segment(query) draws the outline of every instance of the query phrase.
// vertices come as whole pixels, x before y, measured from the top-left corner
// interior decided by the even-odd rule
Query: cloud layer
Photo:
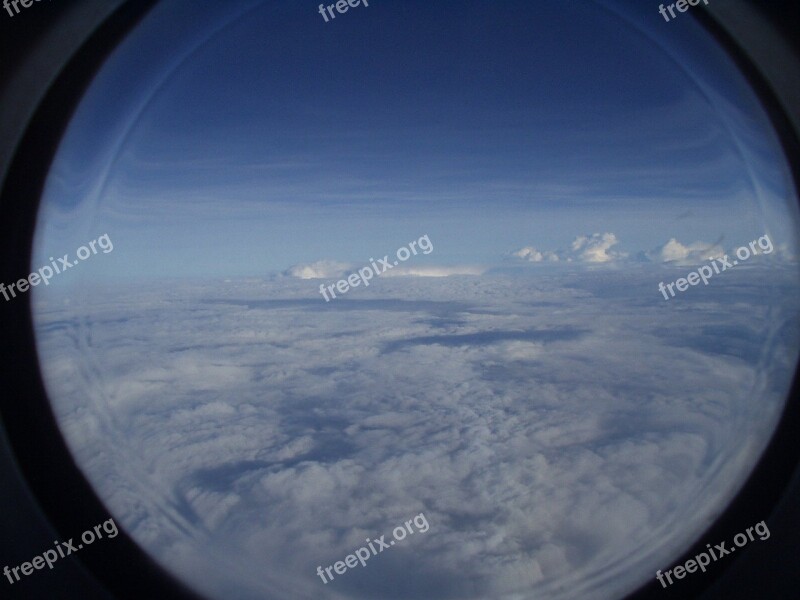
[[[647,270],[627,271],[540,272],[526,277],[494,275],[378,279],[343,298],[325,304],[312,281],[288,277],[261,282],[98,293],[64,308],[60,298],[37,295],[36,322],[46,384],[70,449],[119,524],[168,569],[212,598],[522,598],[613,598],[628,592],[670,562],[730,499],[763,448],[781,409],[800,342],[797,311],[782,294],[765,293],[773,285],[798,286],[770,271],[734,272],[681,303],[699,302],[697,310],[672,311],[657,295]],[[324,586],[315,572],[422,511],[431,529]],[[611,239],[584,239],[575,252],[607,257]]]

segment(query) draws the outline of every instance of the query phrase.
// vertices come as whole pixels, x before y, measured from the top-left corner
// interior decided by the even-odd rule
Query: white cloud
[[[300,264],[290,267],[284,274],[301,279],[316,279],[339,278],[343,276],[351,267],[349,264],[331,260],[321,260],[312,263]]]
[[[379,277],[445,277],[459,275],[481,275],[487,271],[486,267],[475,265],[464,265],[446,266],[401,264],[381,273]],[[299,264],[287,269],[283,274],[299,279],[338,279],[345,278],[349,273],[357,272],[358,267],[352,264],[331,260],[321,260],[313,263]]]
[[[578,254],[578,258],[582,261],[592,263],[603,263],[612,261],[625,256],[624,254],[609,250],[619,242],[614,233],[596,233],[589,236],[580,236],[573,241],[572,246],[572,251]]]
[[[664,246],[648,254],[649,259],[659,261],[657,262],[671,263],[679,265],[689,265],[703,263],[715,258],[723,256],[725,253],[723,248],[717,244],[712,244],[699,241],[686,245],[679,242],[675,238],[671,238]]]
[[[259,283],[231,283],[223,297],[217,284],[110,295],[86,294],[90,302],[35,313],[42,365],[49,394],[72,453],[118,523],[159,562],[212,598],[381,599],[375,580],[399,581],[393,594],[418,597],[587,599],[624,596],[683,550],[731,498],[768,439],[791,380],[799,341],[793,333],[779,339],[753,327],[752,312],[770,306],[777,320],[790,318],[791,296],[729,293],[700,311],[664,312],[647,267],[640,272],[592,270],[558,276],[386,279],[341,302],[324,303],[309,281],[286,277]],[[318,565],[328,566],[422,511],[431,526],[325,586],[314,573]],[[575,252],[608,252],[608,241],[584,235]],[[747,289],[778,274],[754,270],[742,285]],[[89,327],[80,353],[75,351],[77,327]],[[766,351],[776,359],[767,366],[748,358]],[[103,373],[89,381],[74,374]],[[652,306],[638,295],[652,293]]]
[[[776,256],[787,262],[798,262],[798,257],[789,245],[788,243],[783,243],[775,245],[774,252]]]
[[[465,265],[459,266],[408,266],[396,267],[382,274],[383,277],[402,276],[429,277],[445,277],[459,275],[481,275],[486,271],[486,267]]]
[[[718,243],[711,243],[698,241],[685,245],[673,237],[664,245],[642,254],[649,261],[682,266],[691,266],[706,263],[713,259],[723,257],[726,253],[725,249]],[[789,263],[797,261],[788,243],[775,244],[774,249],[768,254],[764,253],[764,248],[757,244],[756,253],[760,259],[766,259],[774,263],[779,262]],[[733,255],[736,249],[749,246],[749,242],[745,239],[740,245],[731,249],[728,254]],[[764,238],[755,238],[755,242]]]
[[[527,246],[517,251],[512,253],[512,255],[530,262],[541,262],[545,260],[552,261],[558,261],[559,257],[555,252],[549,251],[541,252],[532,246]]]
[[[556,262],[561,261],[572,262],[576,261],[588,263],[607,263],[627,257],[625,253],[611,250],[612,247],[618,244],[618,240],[615,234],[606,232],[602,234],[582,235],[575,238],[569,250],[538,250],[533,246],[527,246],[511,253],[514,256],[528,262]]]

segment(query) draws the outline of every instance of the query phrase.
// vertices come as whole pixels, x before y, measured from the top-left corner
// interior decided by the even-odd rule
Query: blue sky
[[[91,265],[97,274],[128,277],[261,275],[319,259],[361,263],[427,233],[437,245],[437,263],[495,265],[520,247],[565,248],[579,235],[612,232],[619,241],[616,249],[632,255],[664,244],[673,237],[686,244],[723,238],[737,245],[782,225],[788,191],[778,150],[754,99],[728,61],[688,17],[667,23],[654,11],[626,7],[621,15],[599,3],[505,3],[501,11],[482,2],[376,2],[324,23],[314,3],[228,2],[199,12],[195,3],[167,2],[114,55],[86,97],[56,159],[42,214],[39,256],[66,252],[85,241],[107,231],[118,247],[113,259]],[[789,229],[771,230],[777,243],[789,241]],[[174,32],[172,17],[187,25]]]

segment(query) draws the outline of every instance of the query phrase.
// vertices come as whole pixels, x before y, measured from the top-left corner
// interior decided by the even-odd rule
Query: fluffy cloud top
[[[612,249],[620,242],[614,233],[606,232],[602,234],[580,235],[574,239],[569,249],[551,250],[540,250],[533,246],[526,246],[511,253],[513,257],[528,262],[538,263],[547,262],[575,262],[591,264],[611,263],[626,259],[632,262],[651,263],[679,266],[697,265],[724,256],[727,252],[718,242],[712,243],[700,241],[685,244],[672,237],[665,244],[647,251],[641,251],[629,259],[628,254]],[[790,262],[797,260],[787,245],[775,245],[774,253],[764,251],[763,247],[757,254],[769,254],[774,259]],[[748,240],[743,239],[741,246],[747,246]],[[727,253],[732,254],[736,249],[732,249]]]
[[[580,236],[573,241],[572,246],[572,251],[578,253],[579,259],[585,262],[596,263],[605,263],[625,256],[624,254],[609,250],[618,243],[617,237],[612,233],[606,233],[600,234],[596,233],[591,236]]]
[[[286,275],[301,279],[334,278],[338,278],[345,274],[351,267],[349,264],[330,260],[322,260],[307,264],[300,264],[290,267],[285,273]]]
[[[512,255],[530,262],[541,262],[545,260],[552,261],[558,261],[559,257],[555,252],[551,251],[540,252],[534,246],[527,246],[517,251],[512,253]]]
[[[671,238],[665,245],[651,254],[651,259],[660,262],[680,264],[696,264],[710,260],[724,255],[725,253],[723,248],[717,244],[709,244],[701,241],[697,241],[688,245],[683,245],[674,238]]]
[[[626,254],[610,249],[618,243],[618,239],[614,233],[606,232],[602,234],[596,233],[589,235],[582,235],[575,238],[569,250],[549,250],[539,251],[533,246],[526,246],[512,253],[513,256],[529,262],[541,262],[546,261],[555,262],[562,261],[571,262],[576,261],[588,263],[608,263],[626,257]]]

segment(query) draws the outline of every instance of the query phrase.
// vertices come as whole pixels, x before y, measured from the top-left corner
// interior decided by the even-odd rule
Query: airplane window
[[[48,395],[71,454],[119,526],[169,572],[207,598],[589,599],[622,597],[669,568],[727,506],[750,474],[781,418],[800,348],[797,196],[788,162],[763,106],[732,60],[686,10],[667,19],[653,3],[339,1],[329,6],[312,2],[159,3],[106,61],[79,105],[60,144],[38,213],[30,280],[6,293],[32,295],[37,347]]]

